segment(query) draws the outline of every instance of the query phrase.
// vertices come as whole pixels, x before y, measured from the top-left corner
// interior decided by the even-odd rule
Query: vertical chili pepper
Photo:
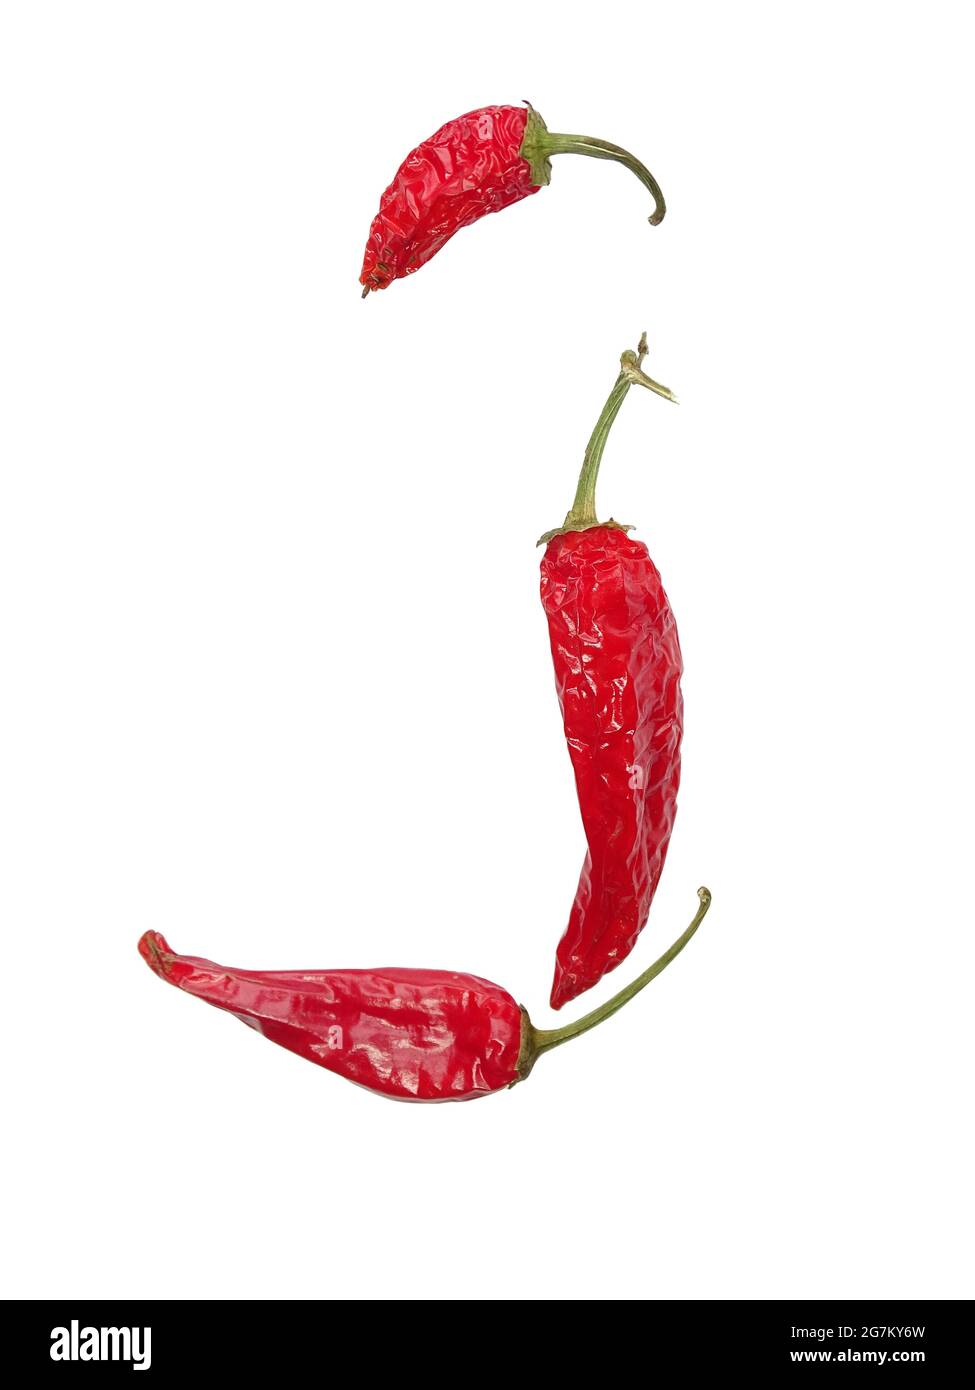
[[[623,353],[620,373],[588,443],[575,500],[561,527],[544,535],[539,543],[548,543],[541,564],[541,596],[548,623],[558,693],[588,847],[568,925],[558,948],[551,1002],[555,1010],[593,985],[628,956],[645,924],[667,852],[676,809],[683,710],[680,684],[682,661],[676,626],[660,577],[644,545],[613,520],[599,523],[595,509],[595,485],[608,434],[632,383],[642,385],[671,400],[673,394],[644,374],[640,367],[647,350],[644,335],[636,352]]]
[[[602,1023],[650,983],[684,949],[710,908],[710,892],[701,887],[697,912],[689,927],[651,967],[607,1003],[571,1024],[552,1030],[535,1029],[526,1012],[506,990],[479,977],[443,971],[404,969],[278,972],[256,972],[223,967],[205,959],[174,954],[162,936],[148,931],[139,941],[139,951],[155,973],[178,988],[238,1017],[265,1037],[312,1062],[376,1092],[395,1099],[426,1102],[472,1100],[510,1086],[526,1078],[539,1056]]]
[[[532,194],[551,181],[551,156],[567,152],[620,162],[630,169],[650,191],[656,204],[649,223],[656,226],[665,216],[664,196],[649,169],[622,147],[590,137],[549,132],[540,115],[530,107],[488,106],[449,121],[408,155],[382,196],[378,212],[371,225],[360,276],[364,294],[387,287],[394,279],[413,273],[433,257],[457,231],[491,212],[496,212]]]

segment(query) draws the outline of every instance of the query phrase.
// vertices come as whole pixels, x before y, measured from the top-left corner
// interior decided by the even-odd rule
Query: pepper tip
[[[161,934],[155,931],[146,931],[138,942],[138,949],[140,954],[152,970],[163,979],[167,977],[166,965],[173,953],[165,939]]]

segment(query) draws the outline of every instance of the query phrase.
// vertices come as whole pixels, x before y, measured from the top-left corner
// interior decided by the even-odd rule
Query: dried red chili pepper
[[[699,889],[700,906],[689,928],[650,968],[600,1008],[557,1030],[535,1029],[526,1013],[504,989],[473,975],[406,969],[281,972],[255,972],[221,967],[208,960],[174,954],[159,933],[147,932],[139,942],[139,951],[156,974],[182,990],[231,1013],[279,1045],[366,1088],[396,1099],[416,1101],[474,1100],[525,1079],[538,1056],[596,1026],[628,1002],[678,955],[694,934],[710,906],[710,892]]]
[[[593,985],[628,956],[646,922],[667,851],[676,810],[683,711],[680,684],[682,661],[675,621],[657,571],[645,546],[613,520],[600,524],[595,513],[595,484],[607,437],[631,384],[640,384],[672,400],[672,393],[644,374],[640,367],[647,350],[644,334],[637,352],[623,353],[619,375],[589,441],[574,502],[561,527],[544,535],[538,544],[548,543],[541,565],[541,596],[548,623],[558,693],[588,847],[568,925],[558,948],[551,1003],[555,1010]]]
[[[534,193],[551,181],[551,156],[566,152],[618,161],[628,167],[650,191],[656,204],[649,223],[659,225],[665,214],[665,201],[656,180],[641,162],[619,146],[589,137],[549,132],[539,114],[530,107],[489,106],[451,120],[409,154],[384,193],[368,237],[360,279],[364,294],[387,287],[394,279],[411,274],[432,258],[456,232],[488,213],[498,211]]]

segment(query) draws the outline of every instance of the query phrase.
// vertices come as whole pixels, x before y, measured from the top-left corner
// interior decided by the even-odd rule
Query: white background
[[[2,461],[0,529],[4,1288],[6,1295],[519,1299],[972,1296],[971,527],[971,42],[961,5],[590,5],[186,4],[5,4],[0,22]],[[678,392],[680,407],[631,392],[603,462],[601,509],[640,525],[678,614],[687,671],[684,782],[670,858],[646,934],[623,969],[560,1017],[606,998],[684,929],[702,881],[714,891],[713,913],[686,954],[623,1015],[540,1063],[529,1083],[475,1105],[395,1106],[305,1064],[150,976],[134,948],[143,929],[162,929],[177,950],[256,968],[400,964],[472,970],[506,985],[545,1026],[551,969],[584,850],[537,589],[536,535],[562,520],[588,435],[626,348],[648,329],[651,372]],[[670,204],[663,226],[648,228],[649,197],[620,167],[566,156],[543,193],[464,232],[418,275],[360,303],[361,249],[381,191],[410,147],[460,111],[526,96],[552,126],[623,142],[654,168]]]

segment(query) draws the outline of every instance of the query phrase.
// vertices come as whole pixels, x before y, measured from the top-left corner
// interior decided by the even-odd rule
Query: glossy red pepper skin
[[[664,864],[676,812],[683,716],[680,682],[682,661],[676,624],[659,575],[644,545],[617,528],[599,526],[555,536],[549,543],[541,563],[541,598],[548,621],[557,688],[588,847],[568,925],[558,948],[551,1002],[556,1009],[592,986],[627,957],[643,929]]]
[[[204,959],[174,954],[159,933],[147,932],[139,942],[140,953],[157,975],[180,989],[236,1016],[272,1041],[310,1061],[384,1096],[407,1101],[459,1101],[477,1098],[505,1088],[519,1079],[518,1060],[522,1042],[522,1009],[504,989],[472,975],[410,969],[256,972],[223,967]]]
[[[433,257],[457,231],[489,213],[496,212],[540,190],[532,181],[531,166],[520,154],[529,110],[510,106],[488,106],[451,120],[409,154],[382,196],[378,212],[371,225],[359,282],[368,290],[382,290],[395,279],[413,273]]]

